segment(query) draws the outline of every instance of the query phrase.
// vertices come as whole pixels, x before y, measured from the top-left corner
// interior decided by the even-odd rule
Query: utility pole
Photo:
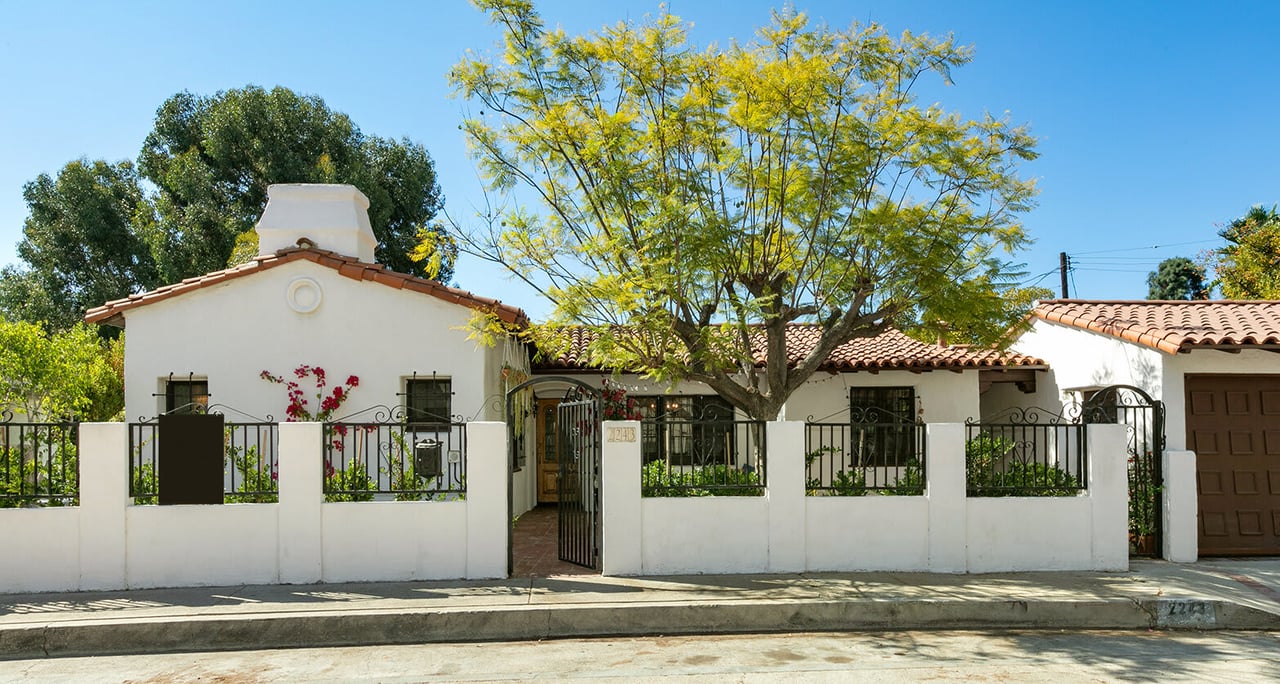
[[[1068,285],[1068,278],[1069,258],[1065,252],[1060,252],[1060,265],[1061,287],[1061,297],[1065,299],[1069,298]]]

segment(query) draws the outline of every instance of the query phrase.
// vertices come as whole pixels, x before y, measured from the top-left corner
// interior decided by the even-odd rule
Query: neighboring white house
[[[1046,360],[1051,368],[1029,396],[998,387],[983,398],[984,415],[1011,405],[1052,407],[1079,401],[1098,389],[1113,385],[1133,385],[1166,405],[1166,449],[1173,452],[1188,450],[1196,453],[1195,468],[1198,548],[1201,555],[1280,554],[1280,301],[1111,301],[1057,300],[1040,302],[1033,312],[1032,328],[1017,339],[1012,349]]]

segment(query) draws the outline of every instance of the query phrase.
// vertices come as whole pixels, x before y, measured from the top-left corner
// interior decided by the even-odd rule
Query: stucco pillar
[[[507,576],[507,559],[508,528],[511,523],[508,502],[508,480],[510,476],[506,424],[499,422],[471,422],[466,425],[467,513],[466,577],[470,579],[503,578]]]
[[[126,510],[130,504],[129,489],[128,425],[124,423],[84,423],[79,426],[79,481],[80,501],[79,542],[80,590],[126,588],[127,584]]]
[[[806,509],[805,492],[804,423],[792,421],[766,422],[767,489],[769,524],[768,571],[773,572],[803,572],[806,564]]]
[[[1128,513],[1127,446],[1126,425],[1093,424],[1088,426],[1088,491],[1091,505],[1092,547],[1092,569],[1097,570],[1128,570]]]
[[[279,537],[278,556],[280,583],[314,583],[322,580],[322,561],[323,527],[322,515],[324,470],[323,465],[322,423],[289,423],[279,423],[278,481],[279,495]]]
[[[607,575],[640,575],[643,569],[641,483],[642,456],[640,439],[641,425],[639,421],[604,421],[603,426],[605,438],[602,453],[601,494],[602,518],[602,574]]]
[[[965,472],[965,428],[963,424],[952,423],[927,425],[926,476],[925,495],[929,503],[929,544],[928,569],[933,572],[964,572],[967,568],[967,510]]]
[[[1183,563],[1195,562],[1198,557],[1198,499],[1196,487],[1196,453],[1191,451],[1176,450],[1163,452],[1163,485],[1161,513],[1163,517],[1163,557],[1169,561]]]

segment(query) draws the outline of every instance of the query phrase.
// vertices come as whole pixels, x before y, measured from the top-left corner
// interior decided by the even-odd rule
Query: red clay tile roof
[[[142,306],[164,300],[227,281],[247,276],[294,261],[308,261],[334,269],[340,274],[355,280],[372,281],[394,288],[408,290],[432,296],[445,301],[493,313],[506,323],[523,326],[528,323],[525,313],[520,309],[430,280],[387,270],[383,266],[361,262],[356,259],[329,251],[312,247],[297,247],[280,250],[273,255],[261,256],[244,265],[191,278],[147,292],[112,301],[87,311],[85,317],[86,322],[124,327],[124,312]]]
[[[1198,348],[1280,345],[1280,301],[1254,301],[1232,300],[1208,301],[1098,301],[1065,299],[1041,301],[1033,311],[1033,315],[1044,320],[1108,335],[1171,354]]]
[[[975,349],[963,346],[939,346],[918,341],[895,329],[889,329],[876,336],[851,340],[833,350],[821,368],[830,371],[857,371],[902,370],[921,371],[950,369],[1048,366],[1043,360],[1014,352],[1002,352],[992,349]],[[570,342],[569,351],[559,357],[535,361],[534,368],[541,370],[568,369],[588,369],[593,367],[585,361],[587,346],[595,338],[595,331],[587,327],[567,327],[563,330]],[[794,324],[787,327],[789,359],[793,364],[806,356],[819,341],[821,328],[817,325]],[[762,332],[753,339],[753,355],[758,365],[763,365],[765,359],[764,336]]]

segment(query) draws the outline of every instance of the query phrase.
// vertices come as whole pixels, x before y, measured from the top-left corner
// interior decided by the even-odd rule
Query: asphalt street
[[[918,682],[1178,682],[1280,682],[1280,632],[1058,632],[1050,631],[986,632],[906,631],[878,633],[815,633],[563,640],[159,654],[62,658],[0,662],[0,682],[211,682],[244,684],[262,682],[413,682],[567,680],[733,682]]]

